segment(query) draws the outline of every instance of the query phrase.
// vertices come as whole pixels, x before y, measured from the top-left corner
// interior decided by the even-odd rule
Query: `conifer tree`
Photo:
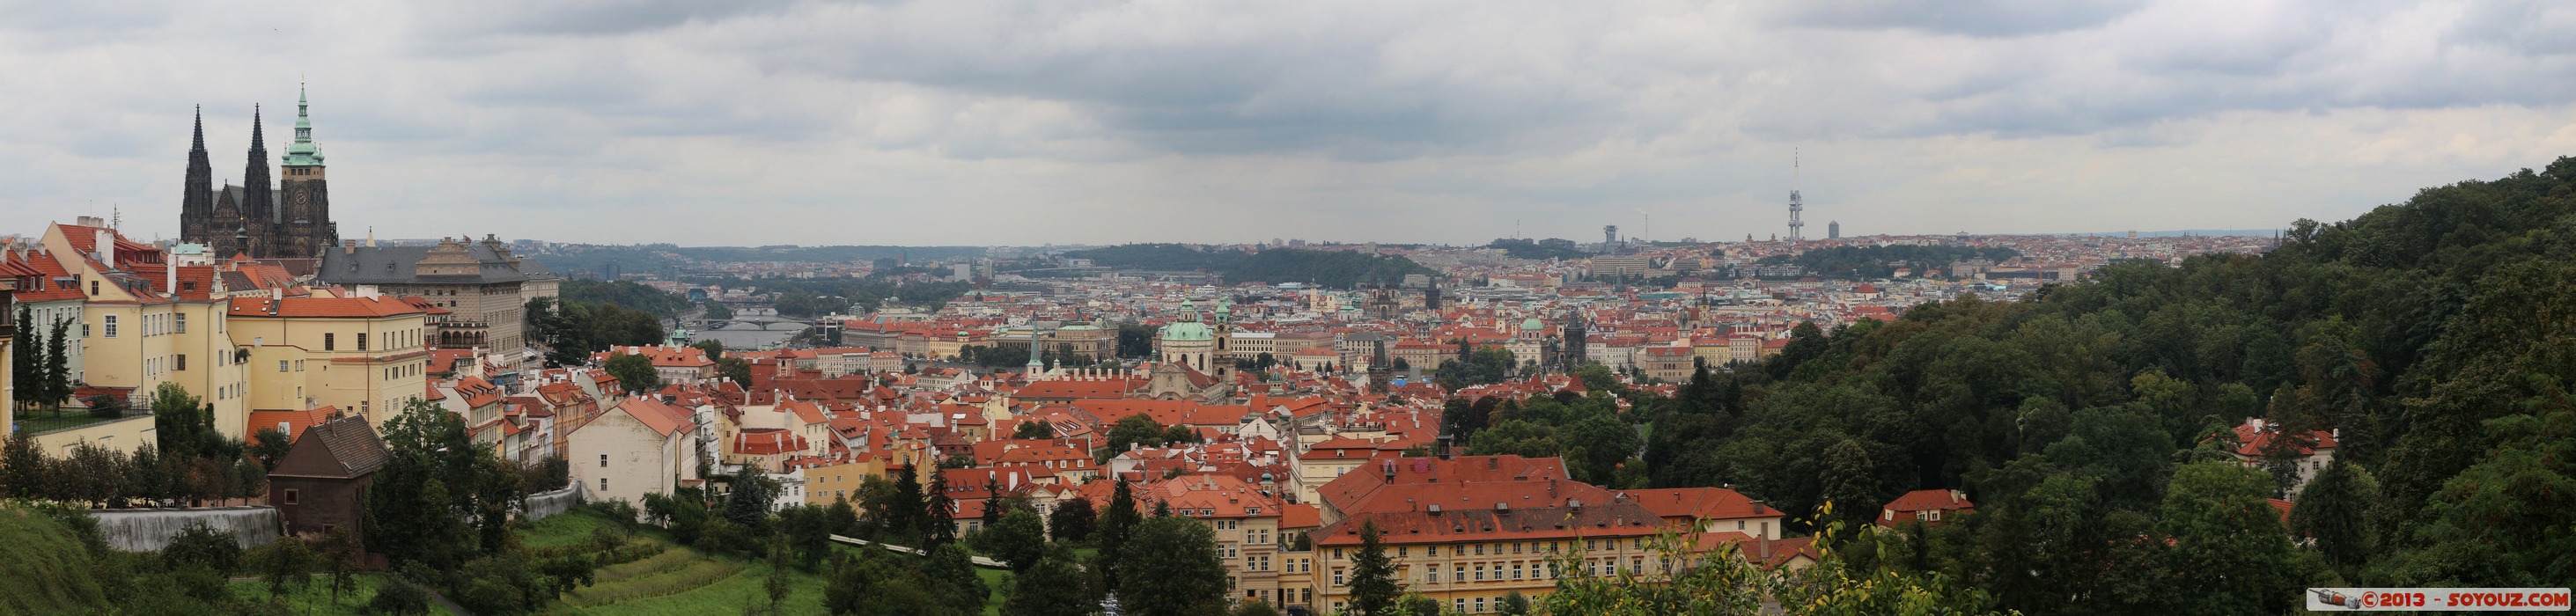
[[[1363,520],[1360,534],[1361,544],[1352,558],[1352,578],[1350,582],[1352,612],[1360,616],[1383,616],[1391,611],[1402,589],[1394,579],[1393,566],[1384,548],[1381,533],[1372,520]]]

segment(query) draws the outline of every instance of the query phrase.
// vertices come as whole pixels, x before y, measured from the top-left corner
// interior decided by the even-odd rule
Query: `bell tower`
[[[287,147],[281,166],[280,190],[283,203],[282,213],[276,218],[281,232],[271,248],[276,256],[286,258],[308,258],[316,256],[323,247],[337,242],[336,227],[330,218],[324,160],[312,138],[308,98],[300,90],[293,142]]]

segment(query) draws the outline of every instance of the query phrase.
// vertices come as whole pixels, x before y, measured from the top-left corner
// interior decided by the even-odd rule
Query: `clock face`
[[[293,200],[296,205],[305,205],[310,203],[310,192],[297,192],[294,196]]]

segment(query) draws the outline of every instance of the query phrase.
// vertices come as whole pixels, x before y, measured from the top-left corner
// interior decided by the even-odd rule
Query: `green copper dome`
[[[1169,324],[1161,328],[1159,335],[1161,339],[1169,341],[1208,341],[1214,338],[1213,330],[1205,324],[1193,321],[1183,321]]]
[[[283,166],[323,166],[324,158],[318,154],[318,147],[311,139],[311,126],[307,110],[308,104],[305,94],[299,89],[298,116],[294,129],[295,137],[293,142],[287,147],[283,162]]]
[[[1544,325],[1540,320],[1534,317],[1528,317],[1520,324],[1520,329],[1526,331],[1543,329]]]

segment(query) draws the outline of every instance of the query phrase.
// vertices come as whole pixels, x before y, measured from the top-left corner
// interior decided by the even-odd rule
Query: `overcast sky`
[[[2576,150],[2576,2],[1994,0],[1812,0],[1736,3],[1605,0],[1309,0],[793,1],[82,2],[0,0],[0,235],[121,207],[130,234],[175,236],[192,106],[203,104],[217,178],[241,178],[253,103],[264,105],[272,154],[289,141],[298,79],[307,80],[342,236],[419,237],[466,234],[602,243],[1001,244],[1309,240],[1479,242],[1502,236],[1598,238],[1605,223],[1660,240],[1782,234],[1792,181],[1805,190],[1810,236],[1838,219],[1847,234],[2066,232],[2279,227],[2296,218],[2340,220],[2435,184],[2499,176]]]

